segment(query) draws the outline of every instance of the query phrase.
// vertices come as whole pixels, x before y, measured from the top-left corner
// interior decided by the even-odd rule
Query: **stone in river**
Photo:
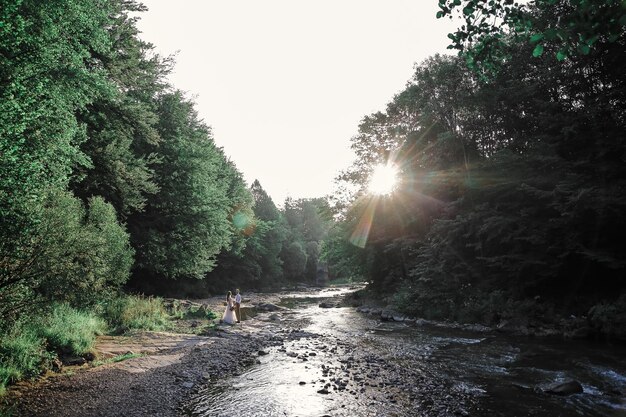
[[[257,308],[264,311],[276,311],[283,310],[285,309],[281,307],[271,303],[263,303],[258,305],[257,304]]]
[[[323,388],[319,390],[318,389],[317,393],[322,394],[329,394],[329,391],[325,388]]]
[[[320,309],[321,308],[332,308],[336,307],[336,305],[332,303],[328,302],[323,302],[319,304]]]
[[[305,381],[301,381],[300,380],[299,385],[304,385],[307,383]]]
[[[582,385],[578,381],[574,380],[570,380],[563,382],[557,382],[552,384],[545,388],[544,392],[552,394],[564,396],[583,392]]]

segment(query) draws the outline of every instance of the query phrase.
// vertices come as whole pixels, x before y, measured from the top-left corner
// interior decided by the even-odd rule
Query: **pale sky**
[[[200,117],[212,127],[215,141],[234,162],[249,184],[257,178],[278,206],[289,196],[295,198],[318,197],[332,193],[336,175],[351,164],[354,156],[349,147],[351,137],[357,133],[359,121],[367,114],[384,109],[394,95],[403,89],[413,72],[413,65],[438,52],[445,53],[454,23],[446,19],[436,19],[437,5],[436,0],[164,0],[142,0],[149,10],[141,14],[139,25],[143,39],[154,44],[158,53],[166,56],[177,52],[175,70],[170,79],[174,86],[194,97]]]

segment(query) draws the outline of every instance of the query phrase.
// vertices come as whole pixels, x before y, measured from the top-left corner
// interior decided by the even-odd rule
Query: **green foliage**
[[[43,253],[34,261],[35,274],[43,278],[36,290],[48,300],[68,301],[74,305],[89,305],[112,295],[126,282],[132,262],[132,250],[129,246],[128,237],[122,226],[118,224],[113,208],[98,197],[91,199],[86,212],[79,200],[66,193],[52,194],[46,206],[46,214],[43,219],[41,236]],[[73,287],[73,291],[66,290]]]
[[[102,334],[106,328],[105,322],[93,313],[76,310],[65,304],[54,304],[47,315],[16,322],[12,327],[3,331],[0,340],[0,395],[4,391],[5,387],[20,380],[35,377],[50,368],[50,364],[57,354],[82,355],[92,350],[95,342],[96,336]]]
[[[297,240],[285,242],[281,251],[281,259],[283,259],[283,270],[286,278],[294,281],[303,276],[306,269],[307,259],[307,254],[301,242]]]
[[[54,351],[72,354],[82,355],[92,350],[97,336],[103,334],[106,329],[106,323],[100,318],[93,313],[85,312],[74,309],[66,304],[58,304],[53,307],[51,315],[43,320],[39,331],[41,336],[46,339],[48,349]]]
[[[0,396],[4,393],[5,387],[19,380],[36,376],[47,366],[47,361],[51,358],[50,354],[46,351],[45,340],[39,335],[34,326],[20,323],[7,332],[2,334],[0,341]]]
[[[118,355],[107,359],[101,360],[96,360],[92,362],[92,366],[96,367],[111,363],[115,363],[143,356],[143,354],[133,353],[129,353]]]
[[[87,208],[69,193],[52,189],[46,193],[40,206],[30,208],[39,222],[31,231],[28,241],[4,253],[5,262],[0,277],[0,292],[4,301],[0,307],[0,315],[4,316],[8,323],[22,311],[33,308],[38,302],[65,301],[75,306],[87,306],[113,295],[127,280],[132,262],[132,250],[129,246],[128,236],[123,228],[117,221],[113,208],[98,197],[91,199]]]
[[[510,57],[505,44],[512,38],[517,43],[535,44],[532,55],[537,58],[547,49],[560,61],[572,57],[589,55],[593,49],[600,48],[602,44],[615,42],[624,37],[626,25],[626,16],[622,0],[569,1],[565,0],[537,0],[526,3],[520,3],[507,0],[480,1],[474,0],[440,0],[436,18],[459,16],[465,23],[456,31],[448,35],[451,40],[450,49],[458,49],[471,68],[489,76],[497,73],[503,61]]]
[[[103,307],[103,317],[111,328],[117,332],[121,332],[135,329],[140,330],[163,330],[169,327],[169,315],[166,310],[162,299],[157,297],[129,296],[123,296],[106,303]]]
[[[337,214],[342,219],[325,243],[322,252],[331,269],[349,276],[351,268],[363,275],[378,292],[396,294],[394,303],[412,314],[430,318],[493,323],[512,318],[542,321],[554,316],[584,315],[595,304],[596,326],[603,333],[615,333],[609,321],[622,322],[611,306],[624,290],[624,222],[626,174],[623,161],[626,150],[623,138],[626,100],[623,77],[625,66],[623,37],[609,42],[597,42],[592,49],[561,66],[541,36],[534,36],[532,45],[520,38],[509,38],[501,45],[508,59],[498,63],[498,71],[485,78],[467,68],[462,58],[435,56],[416,66],[415,73],[405,90],[393,98],[387,109],[364,118],[352,146],[357,155],[356,163],[339,177],[357,191],[348,207]],[[400,168],[400,183],[393,194],[384,198],[367,195],[366,184],[375,164],[391,162]],[[545,51],[532,58],[532,50],[542,44]],[[363,249],[351,246],[351,242],[366,242]]]
[[[178,319],[191,319],[195,318],[212,320],[218,317],[218,315],[206,306],[193,303],[186,301],[174,300],[169,310],[169,314],[174,317]]]
[[[234,208],[229,196],[229,182],[223,180],[228,171],[222,151],[215,146],[208,128],[199,120],[192,103],[186,100],[179,91],[162,95],[156,104],[159,121],[156,127],[163,141],[154,149],[163,160],[154,167],[159,193],[148,197],[145,211],[129,217],[129,228],[134,246],[137,251],[136,268],[151,275],[173,278],[186,276],[201,278],[215,267],[217,254],[230,245],[233,231],[229,217]]]

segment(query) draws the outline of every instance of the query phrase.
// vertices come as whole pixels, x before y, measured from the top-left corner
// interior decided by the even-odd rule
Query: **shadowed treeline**
[[[626,197],[625,186],[626,70],[624,15],[619,21],[620,2],[539,2],[517,9],[514,22],[528,22],[526,29],[514,33],[494,28],[498,41],[492,44],[483,36],[459,57],[437,55],[417,65],[412,79],[384,110],[364,117],[351,144],[358,158],[339,178],[340,182],[357,185],[361,191],[337,200],[343,221],[332,230],[327,256],[345,275],[357,269],[371,281],[371,288],[388,296],[388,303],[418,317],[501,324],[572,326],[582,328],[582,334],[600,333],[625,338],[626,310],[624,244]],[[371,197],[364,187],[375,165],[392,162],[400,169],[398,188],[390,196]],[[487,4],[468,1],[464,14],[486,12]],[[461,32],[485,35],[489,27],[464,27]],[[584,31],[578,52],[571,46],[577,29]],[[348,241],[367,242],[362,251]],[[563,29],[561,25],[575,20],[576,24]],[[588,21],[576,20],[581,15],[588,15]],[[555,37],[553,31],[564,31]]]

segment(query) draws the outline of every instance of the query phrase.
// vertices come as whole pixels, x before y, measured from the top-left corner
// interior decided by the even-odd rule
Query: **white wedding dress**
[[[234,305],[232,297],[228,297],[227,301],[227,305],[224,313],[222,319],[222,321],[229,324],[233,324],[236,322],[237,318],[236,319],[236,314],[233,307]],[[233,308],[232,310],[230,309]]]

